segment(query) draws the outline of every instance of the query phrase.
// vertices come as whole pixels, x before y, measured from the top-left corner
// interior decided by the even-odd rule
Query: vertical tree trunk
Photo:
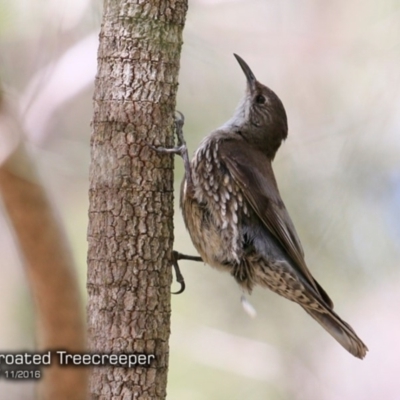
[[[155,354],[156,358],[149,368],[138,367],[127,369],[110,366],[95,368],[92,373],[90,389],[92,399],[164,399],[166,395],[170,322],[171,255],[173,239],[173,157],[157,155],[147,144],[172,146],[173,142],[173,123],[182,34],[187,7],[187,0],[105,0],[98,56],[98,71],[95,84],[91,166],[90,173],[90,199],[88,241],[88,291],[89,295],[88,314],[90,349],[94,352],[110,352],[115,353],[134,352]]]

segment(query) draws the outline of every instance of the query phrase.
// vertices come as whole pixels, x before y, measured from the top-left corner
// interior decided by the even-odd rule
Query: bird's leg
[[[184,115],[180,112],[176,110],[175,123],[175,132],[177,136],[178,146],[170,148],[150,146],[155,151],[166,154],[176,154],[181,156],[183,160],[184,164],[185,174],[185,179],[187,187],[192,187],[193,183],[192,178],[190,162],[186,143],[183,135]]]
[[[177,154],[181,156],[184,162],[185,176],[186,185],[191,187],[193,186],[192,179],[190,163],[188,152],[185,140],[183,134],[184,117],[182,113],[176,110],[175,123],[175,131],[177,136],[178,146],[171,148],[157,147],[149,145],[152,149],[160,153],[169,154]],[[203,261],[201,257],[195,256],[185,255],[180,253],[176,251],[173,251],[172,256],[172,260],[177,282],[180,283],[181,287],[177,292],[172,292],[172,294],[181,294],[185,289],[185,283],[184,278],[181,272],[178,264],[178,260],[184,260]]]
[[[177,292],[172,292],[172,294],[180,294],[184,291],[186,286],[185,283],[184,278],[181,272],[178,264],[178,260],[182,260],[203,261],[201,257],[197,256],[192,256],[183,254],[176,251],[173,251],[172,256],[173,262],[173,266],[175,271],[176,277],[177,282],[180,283],[181,287]]]

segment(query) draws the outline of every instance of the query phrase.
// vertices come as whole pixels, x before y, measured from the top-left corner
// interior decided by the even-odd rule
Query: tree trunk
[[[182,34],[187,7],[186,0],[152,0],[144,1],[122,0],[105,0],[98,56],[98,69],[95,86],[90,187],[88,274],[88,291],[89,295],[88,314],[90,348],[92,352],[155,354],[155,359],[149,367],[121,368],[110,366],[94,368],[91,378],[90,389],[92,399],[164,399],[166,395],[170,325],[170,303],[171,261],[173,238],[173,156],[157,155],[147,144],[173,146],[173,124]]]

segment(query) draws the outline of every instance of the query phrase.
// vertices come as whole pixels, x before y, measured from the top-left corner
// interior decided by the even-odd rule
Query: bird
[[[287,116],[281,100],[271,89],[259,82],[246,62],[238,55],[234,54],[247,80],[245,95],[230,120],[204,138],[190,160],[182,130],[184,117],[177,119],[178,146],[163,151],[181,155],[184,161],[185,174],[181,185],[180,204],[185,224],[194,245],[200,255],[198,259],[217,269],[230,273],[245,292],[251,293],[255,286],[266,288],[298,304],[348,351],[357,358],[364,359],[368,349],[349,324],[340,318],[335,312],[332,300],[312,275],[306,263],[303,249],[296,230],[280,195],[272,164],[278,150],[288,134]]]

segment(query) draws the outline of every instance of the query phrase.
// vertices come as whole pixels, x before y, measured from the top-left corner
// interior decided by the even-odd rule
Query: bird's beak
[[[241,57],[236,54],[234,54],[234,55],[242,69],[247,79],[249,90],[250,88],[250,91],[254,90],[256,81],[256,79],[253,73],[250,68],[247,64]]]

